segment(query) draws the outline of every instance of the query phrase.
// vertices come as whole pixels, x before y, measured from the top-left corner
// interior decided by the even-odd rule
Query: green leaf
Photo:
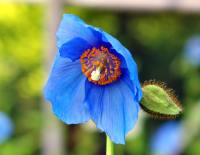
[[[181,113],[182,112],[182,108],[181,105],[174,94],[172,89],[168,89],[165,85],[164,83],[161,83],[153,81],[148,81],[150,82],[145,82],[142,88],[143,93],[143,97],[141,103],[141,105],[142,109],[151,115],[158,118],[171,118],[175,117]]]

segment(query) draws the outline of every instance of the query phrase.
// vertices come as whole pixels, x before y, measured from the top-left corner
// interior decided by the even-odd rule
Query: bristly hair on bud
[[[169,89],[164,82],[160,82],[153,80],[149,80],[151,81],[145,81],[142,86],[143,96],[143,97],[140,104],[142,109],[149,114],[154,118],[163,119],[172,119],[177,117],[183,110],[183,109],[174,92],[173,89]]]

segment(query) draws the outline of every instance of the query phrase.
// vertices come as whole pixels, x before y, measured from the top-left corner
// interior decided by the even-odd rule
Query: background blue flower
[[[2,112],[0,112],[0,144],[2,143],[10,137],[13,131],[13,124],[11,120],[7,115]]]
[[[192,64],[196,65],[200,65],[200,35],[196,35],[196,36],[191,37],[187,42],[185,46],[185,58]]]
[[[181,148],[182,144],[183,132],[183,128],[180,123],[179,123],[175,121],[172,121],[165,123],[159,127],[157,131],[152,135],[151,142],[150,141],[152,153],[155,155],[177,155],[179,152]]]
[[[137,66],[129,51],[117,40],[107,33],[100,29],[86,24],[78,17],[70,14],[65,14],[62,20],[57,33],[57,45],[59,52],[55,60],[49,79],[45,88],[45,98],[50,101],[51,101],[53,110],[56,116],[67,124],[76,124],[85,122],[91,119],[95,122],[96,126],[103,131],[116,143],[124,144],[126,134],[133,128],[138,116],[139,106],[139,102],[142,96],[142,92],[138,78]],[[122,74],[118,80],[106,85],[98,85],[88,81],[87,77],[82,73],[80,60],[79,60],[84,51],[88,49],[101,47],[101,45],[105,47],[121,60],[121,70]]]

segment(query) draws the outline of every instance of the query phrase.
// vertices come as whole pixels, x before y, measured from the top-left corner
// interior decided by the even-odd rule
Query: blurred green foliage
[[[10,4],[0,4],[0,111],[4,111],[10,115],[14,122],[15,126],[15,131],[11,139],[0,145],[0,155],[36,155],[41,154],[41,149],[42,112],[41,108],[42,104],[42,86],[44,82],[44,42],[43,38],[44,28],[44,15],[45,7],[34,5]],[[102,28],[116,37],[130,50],[139,67],[139,74],[141,81],[152,79],[160,80],[165,82],[171,87],[175,89],[185,109],[184,115],[178,119],[183,120],[185,119],[193,106],[200,100],[200,68],[197,66],[193,66],[186,61],[183,56],[184,46],[185,42],[192,36],[200,33],[200,16],[193,14],[165,13],[166,12],[148,13],[135,13],[119,11],[113,11],[83,8],[70,6],[65,8],[65,12],[73,13],[81,17],[88,23]],[[66,137],[67,140],[66,149],[70,155],[101,155],[105,153],[105,135],[98,132],[92,132],[78,127],[76,130],[72,127],[67,127],[68,133]],[[139,133],[134,135],[128,140],[125,146],[119,145],[115,145],[115,155],[125,154],[128,155],[144,155],[149,154],[149,138],[152,133],[163,121],[158,121],[147,118],[144,126]],[[194,141],[185,149],[183,154],[194,155],[200,154],[200,135],[198,135]]]
[[[11,4],[1,4],[0,7],[0,68],[0,110],[8,113],[13,120],[14,124],[14,133],[12,138],[0,146],[0,155],[25,155],[38,154],[40,147],[40,142],[41,116],[40,106],[41,108],[41,90],[43,82],[44,73],[42,67],[43,61],[43,12],[42,7],[34,6]]]

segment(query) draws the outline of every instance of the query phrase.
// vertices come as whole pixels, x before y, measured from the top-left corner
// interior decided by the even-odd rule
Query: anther
[[[100,79],[101,73],[101,68],[99,66],[96,70],[92,71],[91,75],[91,79],[95,81],[98,81]]]

